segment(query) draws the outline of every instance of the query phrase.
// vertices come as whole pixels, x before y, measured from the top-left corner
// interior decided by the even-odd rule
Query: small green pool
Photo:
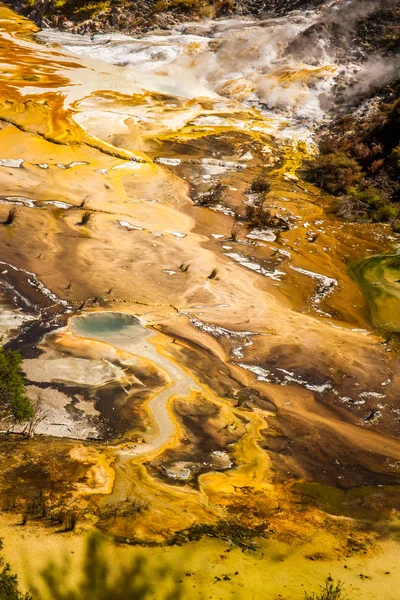
[[[99,312],[97,313],[92,313],[73,318],[71,324],[72,330],[81,335],[89,337],[103,337],[112,336],[116,334],[127,334],[132,335],[134,329],[144,332],[144,329],[139,320],[134,316],[126,313],[110,312]]]
[[[400,254],[396,253],[389,253],[391,254],[376,255],[361,259],[352,264],[350,268],[350,273],[353,279],[358,282],[369,302],[371,313],[371,320],[375,326],[388,332],[396,333],[400,332]]]

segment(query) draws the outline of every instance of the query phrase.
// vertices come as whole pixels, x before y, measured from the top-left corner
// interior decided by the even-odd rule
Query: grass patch
[[[306,592],[303,600],[349,600],[349,598],[344,592],[343,583],[339,581],[337,582],[333,581],[329,576],[324,584],[325,585],[320,586],[320,592],[316,594],[314,593],[310,594]]]

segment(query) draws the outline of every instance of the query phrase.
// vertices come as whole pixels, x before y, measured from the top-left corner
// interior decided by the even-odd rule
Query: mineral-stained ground
[[[138,552],[182,566],[181,582],[187,598],[303,598],[303,586],[313,589],[329,574],[344,581],[353,598],[395,600],[398,587],[400,480],[400,415],[398,346],[400,287],[397,233],[387,223],[347,222],[333,212],[337,199],[301,178],[301,165],[317,153],[315,128],[327,117],[321,97],[333,96],[351,68],[321,55],[306,58],[301,52],[307,32],[318,30],[324,7],[255,22],[234,18],[188,24],[183,29],[134,38],[112,33],[90,38],[53,30],[38,31],[33,23],[0,4],[0,222],[6,222],[11,208],[17,209],[14,223],[0,226],[0,329],[4,344],[21,352],[27,390],[37,410],[29,438],[6,416],[0,421],[1,493],[0,533],[6,554],[26,585],[51,554],[64,551],[78,559],[84,533],[95,527],[114,537],[113,560],[122,560]],[[71,520],[78,521],[73,533],[58,534]]]

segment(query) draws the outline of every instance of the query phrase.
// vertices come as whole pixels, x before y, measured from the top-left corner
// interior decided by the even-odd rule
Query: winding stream
[[[173,436],[176,432],[176,427],[172,420],[167,406],[170,399],[175,396],[189,396],[191,391],[203,389],[178,366],[163,356],[151,342],[155,334],[146,329],[139,319],[130,314],[101,312],[73,318],[70,322],[70,330],[77,336],[103,341],[117,349],[127,351],[133,355],[148,359],[165,372],[170,380],[170,385],[154,396],[147,405],[159,429],[159,434],[149,442],[140,444],[131,444],[129,450],[125,447],[118,451],[118,455],[135,456],[150,453],[163,447]]]

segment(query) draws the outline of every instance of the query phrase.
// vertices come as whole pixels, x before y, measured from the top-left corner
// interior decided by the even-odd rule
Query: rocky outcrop
[[[9,0],[7,3],[12,5],[14,9],[28,17],[41,27],[56,27],[72,33],[94,33],[111,31],[138,32],[144,32],[150,29],[170,29],[179,22],[199,19],[203,17],[216,17],[234,15],[262,17],[268,14],[283,15],[293,10],[322,4],[325,0],[203,0],[107,0],[100,3],[92,2],[76,2],[72,0],[65,0],[56,4],[53,0]]]

